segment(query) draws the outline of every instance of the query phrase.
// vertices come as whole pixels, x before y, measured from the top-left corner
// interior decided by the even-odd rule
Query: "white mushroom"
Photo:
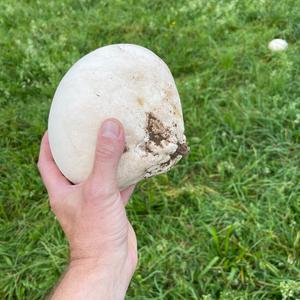
[[[122,123],[125,129],[126,148],[121,158],[118,170],[118,185],[121,190],[145,178],[168,171],[179,159],[189,151],[185,141],[183,119],[180,100],[173,77],[167,66],[161,59],[148,49],[136,45],[126,44],[116,44],[100,48],[86,55],[73,65],[60,82],[54,96],[49,116],[48,128],[50,147],[55,161],[62,173],[73,183],[79,183],[87,178],[92,169],[98,129],[104,120],[111,117],[116,118]]]
[[[273,39],[273,40],[269,42],[268,47],[271,51],[276,52],[278,52],[286,50],[288,48],[288,44],[285,40],[281,39]]]

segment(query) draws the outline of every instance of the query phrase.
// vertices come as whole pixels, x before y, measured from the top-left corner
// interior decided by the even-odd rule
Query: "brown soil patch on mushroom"
[[[170,130],[166,127],[163,124],[152,112],[148,113],[147,114],[147,121],[145,130],[149,137],[149,141],[145,143],[145,151],[148,153],[152,153],[153,155],[153,152],[150,147],[151,142],[158,146],[161,146],[161,142],[165,140],[167,141],[170,136]]]
[[[189,151],[189,148],[186,143],[180,144],[181,143],[177,143],[178,147],[174,153],[170,155],[170,159],[174,159],[179,155],[183,156],[183,157],[188,155]]]
[[[167,140],[170,136],[170,130],[164,126],[162,122],[157,118],[155,116],[153,113],[148,113],[147,116],[147,121],[146,132],[147,132],[149,136],[149,140],[153,142],[157,145],[161,145],[161,143],[163,140]]]
[[[147,133],[149,137],[149,141],[145,143],[144,148],[145,146],[145,151],[148,153],[152,153],[153,155],[153,152],[150,147],[150,142],[152,142],[156,145],[158,146],[162,146],[162,141],[167,141],[170,137],[171,133],[169,128],[164,126],[162,122],[151,112],[147,114],[146,133]],[[171,165],[178,156],[186,156],[189,152],[189,147],[184,143],[178,143],[177,146],[178,146],[175,152],[171,154],[170,153],[170,157],[168,161],[161,164],[160,165],[161,169],[163,169],[168,166]]]
[[[128,146],[125,144],[123,152],[124,153],[128,152],[129,150]]]
[[[163,168],[164,168],[170,165],[179,155],[183,156],[183,157],[188,155],[189,151],[189,147],[184,142],[183,144],[177,143],[178,146],[175,152],[171,154],[170,155],[170,159],[168,161],[161,164],[159,165]]]

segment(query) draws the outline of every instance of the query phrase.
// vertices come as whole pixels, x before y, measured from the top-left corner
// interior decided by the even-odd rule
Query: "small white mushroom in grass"
[[[278,52],[286,50],[288,48],[288,44],[285,40],[281,39],[273,39],[273,40],[269,42],[268,47],[271,51],[276,52]]]
[[[122,123],[125,129],[126,147],[120,162],[118,172],[118,185],[121,190],[143,179],[168,171],[183,156],[189,152],[184,131],[184,123],[179,95],[172,75],[168,67],[159,57],[149,50],[140,46],[128,44],[117,44],[100,48],[86,55],[73,65],[60,82],[53,99],[48,120],[48,129],[50,146],[54,159],[62,173],[73,183],[78,183],[87,178],[92,169],[96,144],[97,132],[104,120],[111,117],[116,118]]]

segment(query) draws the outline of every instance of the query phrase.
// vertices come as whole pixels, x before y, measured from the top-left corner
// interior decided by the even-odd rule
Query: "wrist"
[[[70,264],[61,281],[51,296],[51,300],[66,300],[70,299],[77,300],[87,299],[92,300],[106,299],[107,300],[123,300],[125,297],[128,284],[127,285],[118,277],[111,273],[111,270],[94,268],[80,264]]]
[[[119,276],[131,278],[136,268],[137,264],[137,256],[136,256],[130,252],[124,251],[106,251],[102,250],[100,254],[99,251],[83,251],[77,248],[76,249],[71,247],[69,267],[83,270],[90,273],[102,273],[104,272],[113,276],[119,277]]]
[[[133,274],[133,272],[126,266],[126,262],[117,261],[113,262],[106,262],[100,261],[96,259],[78,259],[74,260],[71,260],[69,266],[67,270],[66,275],[70,278],[76,277],[77,279],[81,278],[80,283],[84,285],[84,282],[94,282],[101,290],[101,295],[105,295],[102,299],[115,300],[119,300],[124,299],[128,287]]]

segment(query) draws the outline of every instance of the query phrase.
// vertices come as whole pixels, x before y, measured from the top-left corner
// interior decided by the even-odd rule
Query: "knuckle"
[[[105,199],[113,195],[114,193],[114,189],[107,185],[102,185],[98,182],[93,182],[93,180],[90,180],[86,185],[83,190],[84,192],[84,199],[90,202],[98,201],[100,199]]]

